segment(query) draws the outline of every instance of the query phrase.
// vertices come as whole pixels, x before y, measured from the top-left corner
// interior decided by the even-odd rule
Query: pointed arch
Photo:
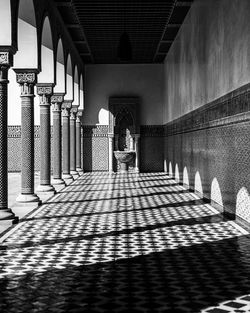
[[[203,196],[203,188],[201,178],[199,171],[196,171],[195,176],[195,184],[194,188],[196,193],[197,193],[201,196]]]
[[[74,73],[74,105],[80,106],[79,105],[79,90],[80,92],[79,85],[79,77],[78,70],[77,66],[75,66]]]
[[[66,82],[65,72],[65,68],[64,53],[63,44],[61,38],[58,41],[57,47],[56,64],[56,87],[55,85],[54,92],[56,92],[65,93],[66,91],[65,80]]]
[[[66,92],[65,99],[68,100],[73,100],[73,74],[72,65],[71,56],[69,53],[67,57],[66,70]]]
[[[51,25],[48,16],[46,16],[43,23],[42,33],[41,48],[41,71],[39,75],[38,76],[38,82],[41,83],[54,83],[55,79],[54,70],[54,56],[53,45],[52,36]]]
[[[1,32],[0,33],[0,45],[5,46],[10,46],[12,42],[12,37],[11,10],[11,5],[10,0],[1,0],[0,19]]]
[[[35,12],[34,7],[33,0],[23,0],[19,2],[18,19],[18,50],[14,58],[14,68],[38,68],[38,56],[37,37],[37,33]]]
[[[219,183],[216,177],[214,177],[212,181],[211,188],[211,197],[210,195],[211,200],[215,202],[221,206],[222,207],[223,207],[223,203],[222,194]]]
[[[80,78],[80,107],[78,108],[83,109],[84,109],[84,97],[83,82],[83,76],[81,73]]]

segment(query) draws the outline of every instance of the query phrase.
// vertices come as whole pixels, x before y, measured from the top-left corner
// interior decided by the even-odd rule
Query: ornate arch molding
[[[116,118],[117,116],[123,112],[127,112],[132,115],[131,116],[134,122],[134,133],[140,133],[140,122],[139,118],[140,102],[140,98],[138,97],[122,97],[117,96],[113,97],[109,97],[109,133],[111,134],[115,134]]]
[[[109,171],[111,172],[114,170],[123,172],[129,169],[130,171],[137,172],[139,171],[139,159],[140,157],[138,141],[140,136],[140,97],[123,97],[116,96],[109,98],[109,167]],[[129,157],[133,154],[135,157],[133,158]]]

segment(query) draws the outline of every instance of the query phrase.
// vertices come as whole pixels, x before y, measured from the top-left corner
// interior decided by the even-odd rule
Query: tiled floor
[[[86,173],[59,193],[10,231],[2,240],[0,248],[0,313],[37,312],[149,312],[209,312],[213,313],[234,312],[250,312],[250,235],[231,221],[225,220],[217,211],[193,194],[189,192],[162,173],[120,175],[104,173]]]

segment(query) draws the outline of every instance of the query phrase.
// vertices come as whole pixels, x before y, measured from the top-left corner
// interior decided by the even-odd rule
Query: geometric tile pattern
[[[248,196],[250,189],[250,173],[249,169],[250,159],[249,149],[250,141],[249,133],[250,129],[250,123],[240,123],[205,129],[192,132],[187,132],[165,138],[165,156],[167,164],[171,163],[176,176],[176,165],[178,165],[181,182],[185,168],[190,182],[190,187],[196,188],[195,176],[199,174],[204,196],[208,198],[212,197],[215,202],[223,205],[225,211],[232,214],[237,214],[246,221],[250,221],[250,210],[248,204]],[[213,188],[215,180],[217,187],[215,193]],[[243,190],[247,191],[244,196]]]
[[[87,125],[82,125],[83,133],[83,142],[84,158],[83,162],[85,171],[108,171],[108,125],[99,125],[95,126]],[[160,125],[141,125],[140,128],[141,135],[140,142],[140,168],[142,172],[158,172],[163,171],[163,127]]]
[[[225,218],[212,207],[197,196],[178,184],[163,173],[133,174],[86,173],[69,186],[63,189],[46,203],[23,220],[2,238],[0,249],[0,312],[149,312],[250,312],[250,238],[248,232]]]

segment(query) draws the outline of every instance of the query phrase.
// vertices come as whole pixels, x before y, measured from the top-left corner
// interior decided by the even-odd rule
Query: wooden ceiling
[[[82,58],[84,63],[109,64],[122,62],[118,58],[117,51],[119,40],[123,32],[126,32],[129,36],[132,47],[132,51],[133,59],[128,63],[162,63],[184,20],[186,15],[192,4],[193,0],[183,1],[185,0],[62,0],[54,0],[68,30]]]

